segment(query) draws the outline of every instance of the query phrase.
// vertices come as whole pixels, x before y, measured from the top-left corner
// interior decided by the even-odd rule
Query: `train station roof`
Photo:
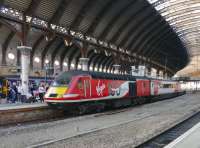
[[[188,50],[189,54],[190,54],[191,58],[190,62],[186,68],[178,73],[182,75],[195,73],[195,77],[198,72],[200,67],[199,62],[200,49],[199,51],[200,39],[199,40],[200,35],[200,1],[198,0],[149,0],[149,1],[155,8],[166,20],[177,34]]]
[[[164,69],[173,74],[184,67],[189,61],[189,54],[196,54],[197,50],[191,47],[195,46],[194,41],[197,42],[198,39],[194,37],[198,34],[198,12],[197,8],[192,11],[193,7],[186,9],[185,3],[195,4],[198,0],[187,1],[179,0],[115,0],[1,0],[0,11],[0,32],[0,44],[2,45],[2,63],[6,65],[6,59],[3,57],[10,51],[14,52],[19,59],[16,48],[22,42],[24,33],[20,34],[24,25],[29,26],[26,45],[32,46],[31,59],[32,63],[35,56],[40,57],[42,62],[48,59],[53,63],[57,58],[62,64],[66,58],[69,66],[74,59],[76,66],[80,57],[83,56],[81,50],[77,50],[76,47],[87,48],[86,57],[90,58],[89,63],[93,63],[93,69],[96,65],[106,67],[112,66],[117,60],[125,69],[127,65],[142,64],[154,66],[161,69]],[[196,23],[191,23],[195,21]]]

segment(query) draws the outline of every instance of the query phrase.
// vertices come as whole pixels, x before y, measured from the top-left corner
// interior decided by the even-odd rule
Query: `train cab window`
[[[79,79],[77,83],[77,85],[78,89],[82,89],[83,88],[81,79]]]

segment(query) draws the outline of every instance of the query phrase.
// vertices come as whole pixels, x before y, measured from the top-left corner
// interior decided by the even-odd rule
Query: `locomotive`
[[[72,71],[64,72],[57,76],[48,90],[44,97],[45,102],[52,106],[61,107],[64,109],[68,109],[70,110],[75,108],[82,109],[86,110],[89,106],[94,106],[94,105],[103,107],[108,106],[113,106],[118,107],[125,106],[133,104],[141,104],[146,102],[150,102],[156,99],[161,99],[175,97],[183,94],[185,92],[181,90],[179,81],[166,80],[154,79],[150,78],[127,75],[111,74],[101,72],[79,71],[76,70]]]

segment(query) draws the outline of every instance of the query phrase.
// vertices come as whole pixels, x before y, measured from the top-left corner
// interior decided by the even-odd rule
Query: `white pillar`
[[[80,58],[81,69],[84,71],[88,71],[88,66],[89,58]]]
[[[157,73],[156,69],[152,68],[151,69],[151,76],[152,78],[156,78],[156,73]]]
[[[131,66],[131,75],[133,76],[137,76],[138,74],[136,70],[136,67],[135,66]]]
[[[145,76],[145,66],[141,65],[139,65],[138,70],[139,68],[139,72],[138,75],[141,76]]]
[[[28,92],[29,88],[28,89],[29,78],[28,80],[29,75],[30,59],[30,52],[32,49],[31,47],[23,46],[18,46],[17,49],[20,50],[21,54],[21,77],[22,87],[24,95],[28,96],[26,95],[28,95]]]
[[[114,66],[113,64],[114,70],[114,74],[119,74],[119,71],[120,65],[116,64]]]

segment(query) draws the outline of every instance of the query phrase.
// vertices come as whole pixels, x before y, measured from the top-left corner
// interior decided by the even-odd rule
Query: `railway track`
[[[173,141],[180,136],[186,132],[198,123],[200,122],[200,112],[199,112],[194,115],[190,117],[182,122],[178,124],[157,136],[136,147],[137,148],[162,148],[164,147]]]
[[[135,104],[128,107],[112,108],[106,108],[98,113],[98,111],[92,111],[82,114],[75,114],[63,111],[64,110],[56,110],[51,108],[44,104],[39,105],[41,106],[29,105],[31,106],[28,105],[24,107],[20,108],[15,108],[9,107],[9,109],[8,110],[0,108],[0,126],[8,126],[16,124],[32,123],[56,121],[57,120],[69,118],[76,117],[83,115],[88,115],[88,114],[96,116],[96,117],[99,116],[119,113],[125,111],[129,110],[129,109],[140,105],[147,104],[145,103],[142,104],[140,103],[136,104]],[[167,99],[165,98],[157,100],[152,100],[152,102],[151,103],[164,100]],[[170,97],[171,98],[167,98],[168,99],[171,99],[175,97]]]

